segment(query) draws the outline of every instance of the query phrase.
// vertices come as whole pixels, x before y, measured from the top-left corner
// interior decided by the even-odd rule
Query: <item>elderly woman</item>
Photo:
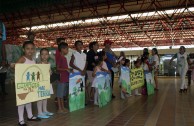
[[[177,59],[177,65],[178,71],[180,75],[181,79],[180,89],[179,91],[180,93],[185,92],[187,92],[187,84],[185,82],[185,77],[188,70],[188,63],[190,63],[190,60],[188,54],[187,55],[186,50],[184,46],[182,46],[179,48],[179,52],[174,55],[170,61],[170,66],[172,62],[176,57]]]

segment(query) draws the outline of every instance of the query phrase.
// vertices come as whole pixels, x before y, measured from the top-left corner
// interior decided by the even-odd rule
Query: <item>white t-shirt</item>
[[[106,70],[108,70],[108,69],[107,65],[105,61],[103,61],[103,63],[102,68]]]
[[[158,55],[154,55],[152,58],[152,64],[155,60],[156,64],[153,66],[156,68],[160,67],[159,66],[159,59]]]
[[[145,63],[144,64],[143,62],[142,67],[144,71],[149,71],[148,65]]]
[[[80,53],[76,51],[76,52],[73,53],[75,60],[74,61],[74,65],[79,68],[79,69],[84,70],[86,62],[86,54],[82,52]],[[74,69],[74,72],[78,72],[79,71]]]
[[[187,71],[188,67],[188,61],[187,63],[188,54],[186,52],[183,54],[177,53],[177,63],[178,67],[185,68]]]

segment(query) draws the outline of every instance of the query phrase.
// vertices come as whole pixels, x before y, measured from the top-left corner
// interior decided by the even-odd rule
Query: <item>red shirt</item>
[[[63,56],[62,57],[60,53],[59,52],[59,56],[58,59],[59,57],[58,61],[58,65],[57,63],[58,68],[63,69],[68,69],[67,59]],[[60,75],[60,82],[63,83],[69,82],[69,72],[67,71],[59,71]]]

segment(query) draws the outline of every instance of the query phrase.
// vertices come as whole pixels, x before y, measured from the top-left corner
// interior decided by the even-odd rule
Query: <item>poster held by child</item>
[[[130,96],[131,96],[130,80],[130,67],[129,69],[130,64],[130,60],[126,59],[124,59],[121,61],[120,72],[120,76],[121,90],[121,98],[124,99]]]

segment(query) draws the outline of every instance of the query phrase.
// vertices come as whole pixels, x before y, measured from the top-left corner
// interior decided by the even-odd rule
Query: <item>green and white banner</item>
[[[70,74],[69,81],[69,106],[70,112],[84,108],[85,108],[85,77],[83,76],[81,76],[80,72],[78,72]]]
[[[152,74],[153,73],[147,72],[145,74],[146,82],[147,92],[147,96],[148,95],[154,94],[154,82]]]
[[[109,74],[108,74],[105,72],[97,72],[96,74],[96,78],[94,80],[95,85],[98,90],[98,96],[99,94],[98,99],[99,108],[100,107],[102,107],[106,105],[111,99],[111,97],[112,93],[110,85],[111,80]]]
[[[122,91],[126,93],[131,93],[131,89],[130,86],[131,88],[130,81],[130,71],[128,67],[126,67],[122,66],[121,69],[121,73],[120,77],[121,81]]]

